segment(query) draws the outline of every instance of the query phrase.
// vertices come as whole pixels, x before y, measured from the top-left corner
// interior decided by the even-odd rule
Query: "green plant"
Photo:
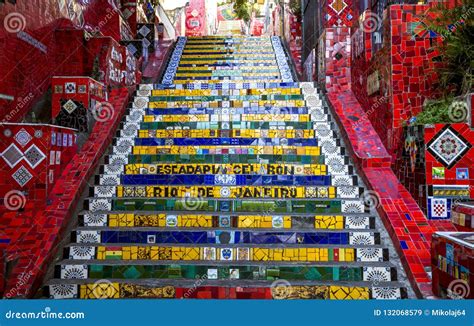
[[[250,20],[251,16],[252,5],[249,2],[249,0],[235,0],[233,6],[233,8],[238,18],[244,20],[247,24]]]
[[[428,100],[425,104],[422,111],[416,118],[415,124],[423,125],[427,124],[444,123],[449,123],[454,122],[450,120],[449,108],[453,101],[453,97],[446,97],[440,100]]]
[[[290,0],[289,5],[290,10],[295,16],[300,17],[302,16],[301,1],[302,0]]]
[[[427,25],[430,30],[436,32],[441,38],[441,42],[436,43],[435,46],[439,53],[439,63],[436,68],[439,78],[439,86],[444,97],[464,95],[473,90],[472,86],[474,66],[474,27],[473,23],[474,13],[474,0],[464,0],[463,4],[454,8],[447,9],[443,2],[432,8],[429,12],[430,19],[427,19]]]

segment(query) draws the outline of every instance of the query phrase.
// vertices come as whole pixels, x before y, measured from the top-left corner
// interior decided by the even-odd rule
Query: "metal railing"
[[[166,33],[169,37],[171,39],[175,40],[178,34],[175,27],[171,21],[168,15],[160,3],[158,3],[155,9],[155,14],[159,17],[161,24],[162,22]]]

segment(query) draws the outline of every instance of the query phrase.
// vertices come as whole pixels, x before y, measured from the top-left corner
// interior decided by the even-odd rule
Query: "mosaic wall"
[[[389,33],[391,24],[391,20],[378,20],[379,24],[383,26],[382,31],[384,34],[385,46],[377,52],[375,56],[372,55],[372,35],[376,30],[370,25],[373,14],[370,10],[365,10],[358,19],[354,21],[355,26],[351,38],[351,54],[352,64],[351,69],[352,85],[352,90],[367,115],[367,120],[370,120],[377,133],[387,149],[391,138],[393,114],[390,108],[392,89],[391,84],[392,68],[390,64],[391,60],[390,46],[390,37]]]
[[[302,53],[302,22],[300,18],[293,14],[286,4],[283,10],[282,5],[276,5],[271,15],[270,23],[267,28],[273,36],[280,36],[285,39],[289,47],[290,54],[293,60],[295,69],[300,76],[303,73],[302,66],[302,61],[301,57]],[[282,20],[284,20],[284,28],[282,33]],[[284,10],[284,15],[281,14]]]
[[[122,41],[123,46],[110,37],[104,38],[91,38],[87,43],[87,53],[86,60],[87,64],[85,68],[85,75],[93,76],[95,80],[109,87],[117,87],[134,85],[139,78],[140,73],[138,69],[140,63],[138,59],[142,54],[142,40],[136,40]],[[72,73],[70,76],[74,76]]]
[[[427,196],[426,174],[425,165],[425,139],[424,126],[410,126],[402,128],[404,132],[403,137],[404,141],[402,153],[401,154],[394,163],[396,167],[397,176],[402,184],[404,184],[407,189],[422,209],[426,212]]]
[[[100,108],[100,103],[107,100],[107,96],[105,86],[91,78],[85,77],[54,77],[52,80],[52,88],[53,92],[52,99],[52,117],[58,125],[75,129],[81,132],[87,132],[89,127],[91,118],[95,116],[100,119],[98,113],[92,111],[97,109],[104,110],[109,110],[114,109],[109,107]],[[102,112],[104,119],[106,116],[106,112]]]
[[[451,221],[456,227],[459,231],[467,231],[474,232],[474,202],[459,202],[453,206],[451,213]]]
[[[352,55],[353,59],[352,68],[352,89],[365,110],[374,127],[390,153],[396,158],[403,154],[403,123],[420,112],[425,98],[434,95],[434,84],[437,79],[434,75],[434,64],[432,60],[437,54],[432,45],[434,35],[424,30],[423,23],[427,18],[423,14],[429,7],[425,5],[391,5],[389,9],[381,10],[379,5],[375,7],[375,12],[366,9],[355,23],[353,34]]]
[[[185,23],[186,29],[185,36],[203,36],[207,34],[206,17],[206,0],[191,0],[186,8],[185,17]]]
[[[474,263],[474,242],[472,232],[439,232],[433,235],[431,251],[432,259],[432,277],[433,293],[439,297],[455,299],[474,299],[474,291],[471,290],[474,283],[473,261]]]
[[[471,146],[474,142],[474,131],[470,128],[468,124],[460,123],[448,125],[440,124],[425,128],[425,168],[427,191],[427,217],[433,219],[451,219],[451,207],[457,202],[465,201],[474,198],[474,151]]]
[[[18,223],[27,226],[32,222],[26,218],[15,217],[16,213],[25,211],[36,212],[43,210],[47,204],[46,200],[51,190],[66,166],[77,151],[75,130],[48,125],[32,124],[1,124],[0,129],[0,196],[0,213],[3,219],[1,231],[13,241],[21,234],[16,227]]]
[[[112,90],[110,96],[110,102],[114,107],[113,115],[108,119],[96,123],[90,137],[82,147],[80,152],[67,162],[66,155],[54,153],[55,160],[59,160],[62,164],[61,182],[57,182],[51,187],[48,200],[42,199],[43,206],[37,213],[32,211],[36,203],[31,200],[26,200],[25,209],[12,210],[2,215],[3,221],[2,226],[14,232],[7,234],[13,245],[8,246],[6,259],[10,261],[15,260],[15,264],[8,275],[6,292],[12,296],[29,297],[34,295],[38,285],[56,253],[58,243],[64,234],[61,230],[65,229],[73,212],[71,208],[76,204],[98,164],[103,152],[107,149],[128,103],[131,91],[124,89]],[[68,147],[60,146],[58,132],[56,132],[56,147],[65,151]],[[52,153],[48,160],[49,164],[54,163],[49,160],[53,157]],[[30,278],[24,278],[25,273],[29,274]],[[35,130],[27,131],[32,135]],[[20,278],[25,281],[19,283]],[[53,137],[51,132],[51,143]],[[39,125],[34,125],[36,129]],[[64,129],[60,128],[59,132]]]
[[[318,56],[318,78],[325,86],[327,90],[342,91],[350,89],[351,78],[350,71],[351,60],[350,55],[350,32],[353,21],[352,0],[328,0],[320,3],[320,20],[324,28],[321,32],[321,34],[315,55]],[[324,62],[320,61],[324,58]]]
[[[413,15],[403,15],[400,5],[392,5],[396,13],[393,18],[387,11],[379,17],[374,17],[364,3],[353,3],[354,13],[350,34],[341,27],[336,29],[328,26],[320,33],[319,45],[316,52],[319,58],[318,69],[318,80],[326,85],[329,99],[338,117],[337,121],[342,127],[356,163],[363,172],[363,176],[371,189],[377,192],[381,199],[381,205],[378,211],[388,230],[415,291],[421,296],[431,296],[431,279],[427,272],[431,262],[429,244],[434,231],[455,231],[454,225],[449,221],[428,221],[411,194],[400,182],[394,171],[401,171],[409,182],[426,171],[419,163],[420,151],[424,152],[422,147],[417,153],[415,145],[424,143],[418,131],[413,133],[415,141],[401,142],[401,136],[393,132],[393,121],[395,115],[389,106],[395,101],[408,109],[404,96],[394,97],[392,80],[393,71],[391,50],[397,51],[406,57],[406,71],[417,78],[403,78],[401,65],[395,67],[399,72],[396,81],[402,80],[397,86],[397,91],[409,85],[413,85],[413,92],[425,90],[416,85],[421,76],[425,78],[420,69],[411,67],[414,63],[418,64],[419,58],[415,58],[414,53],[423,53],[421,63],[429,61],[429,57],[423,49],[425,35],[417,35],[417,41],[410,40],[412,33],[406,35],[405,28],[392,30],[398,36],[392,41],[390,34],[392,18],[407,25]],[[394,170],[390,169],[394,158],[398,158],[394,151],[394,147],[403,152],[404,158],[398,161],[399,166]],[[322,24],[331,18],[323,1],[320,8]],[[409,190],[416,190],[416,194],[421,198],[420,190],[426,190],[415,185]],[[369,6],[376,6],[375,10],[379,13],[381,6],[373,2]],[[408,12],[418,10],[413,6],[405,6]],[[415,170],[415,175],[409,175],[414,162]],[[379,47],[376,42],[386,46]],[[402,119],[398,118],[401,126]]]
[[[8,2],[0,6],[0,21],[4,21],[7,27],[5,37],[0,48],[0,52],[5,54],[0,65],[0,74],[4,77],[0,83],[0,93],[8,99],[0,98],[0,120],[6,122],[16,122],[21,121],[37,99],[45,93],[50,86],[49,78],[55,75],[68,75],[79,76],[88,75],[90,71],[84,65],[89,52],[83,47],[84,37],[83,29],[92,32],[99,31],[104,35],[119,41],[121,37],[130,34],[128,27],[115,9],[113,2],[105,2],[97,0],[89,1],[85,5],[83,1],[23,0],[13,4]],[[19,60],[18,53],[29,53]],[[28,71],[28,77],[24,77],[24,71]],[[15,18],[19,24],[14,23]],[[6,20],[7,16],[12,21]]]

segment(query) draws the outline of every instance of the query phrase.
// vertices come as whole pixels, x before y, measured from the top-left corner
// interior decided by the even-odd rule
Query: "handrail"
[[[160,20],[163,24],[166,31],[168,35],[171,39],[176,40],[177,34],[178,34],[175,27],[172,23],[168,15],[164,9],[159,2],[158,3],[155,10],[156,15],[160,18]]]

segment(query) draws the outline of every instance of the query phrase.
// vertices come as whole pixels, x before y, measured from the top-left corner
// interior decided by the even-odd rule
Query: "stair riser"
[[[380,245],[380,234],[372,232],[322,232],[318,231],[306,232],[300,232],[234,231],[179,231],[175,230],[171,231],[133,231],[115,230],[103,231],[82,230],[71,233],[71,243],[76,244],[87,245],[93,241],[97,244],[125,244],[129,243],[144,244],[254,244],[289,244],[339,245]]]
[[[306,214],[324,214],[369,213],[368,209],[361,200],[284,200],[269,199],[265,200],[249,200],[245,201],[237,200],[195,199],[191,198],[175,199],[123,199],[90,198],[85,200],[84,205],[84,209],[98,212],[109,211],[149,211],[164,212],[175,211],[179,212],[183,211],[194,212],[227,212],[252,213],[254,212],[283,214],[287,213]]]
[[[128,228],[137,227],[145,228],[147,227],[173,229],[180,228],[220,228],[222,231],[228,228],[245,229],[293,229],[348,230],[375,229],[375,218],[367,216],[315,216],[267,215],[246,215],[234,216],[222,214],[222,215],[173,214],[105,214],[87,212],[79,216],[79,226],[96,227]]]
[[[178,245],[174,247],[150,245],[128,246],[94,246],[90,244],[82,244],[78,246],[73,245],[65,249],[65,254],[64,258],[76,260],[89,260],[87,259],[130,261],[138,260],[200,261],[216,261],[229,262],[233,261],[274,262],[284,261],[317,263],[324,262],[380,262],[389,260],[388,250],[374,247],[366,248],[340,247],[336,248],[314,247],[289,247],[275,248],[275,244],[270,247],[262,245],[256,246],[241,246],[235,247],[222,245],[210,247],[195,246],[189,247]]]
[[[388,267],[323,267],[301,266],[290,267],[270,266],[244,266],[240,265],[230,266],[204,265],[200,266],[190,265],[144,265],[129,265],[121,266],[99,265],[57,265],[55,271],[55,277],[62,279],[131,279],[145,279],[194,280],[203,278],[211,282],[215,280],[236,280],[271,281],[278,279],[284,279],[288,281],[302,281],[306,280],[313,281],[346,282],[363,282],[376,283],[396,281],[397,277],[396,269]]]

